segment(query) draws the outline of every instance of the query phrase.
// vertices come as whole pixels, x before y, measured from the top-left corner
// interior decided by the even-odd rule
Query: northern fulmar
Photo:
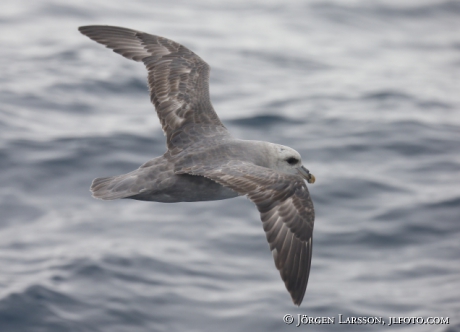
[[[239,140],[233,137],[222,123],[212,107],[209,94],[209,65],[189,49],[169,39],[121,27],[93,25],[80,27],[79,32],[133,61],[143,62],[147,69],[151,101],[154,105],[166,138],[167,150],[164,154],[149,161],[130,173],[111,177],[97,178],[92,182],[91,189],[93,197],[105,200],[125,198],[169,203],[220,200],[245,195],[256,205],[260,213],[264,231],[277,268],[294,304],[300,305],[305,293],[310,272],[312,249],[312,235],[314,223],[314,208],[305,182],[314,183],[315,178],[302,164],[300,153],[289,147],[262,141]]]

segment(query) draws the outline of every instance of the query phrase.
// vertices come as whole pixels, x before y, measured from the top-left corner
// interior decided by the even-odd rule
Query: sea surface
[[[460,331],[460,2],[436,0],[378,1],[356,0],[301,1],[297,0],[146,1],[80,0],[2,0],[0,15],[0,332],[39,332],[255,331]],[[238,138],[270,141],[296,148],[302,155],[304,164],[318,179],[309,188],[316,210],[312,267],[307,292],[301,307],[294,306],[274,265],[256,208],[246,198],[209,202],[168,204],[122,200],[108,202],[92,199],[88,188],[94,178],[126,173],[165,151],[165,140],[148,94],[144,65],[123,58],[80,34],[77,27],[90,24],[107,24],[127,27],[170,38],[189,47],[211,65],[211,102],[225,125]],[[449,324],[400,324],[388,326],[388,317],[449,317]],[[339,325],[339,314],[344,319],[352,317],[382,317],[387,324]],[[335,324],[307,324],[296,327],[298,314],[310,317],[334,317]],[[285,314],[293,314],[293,325],[282,322]]]

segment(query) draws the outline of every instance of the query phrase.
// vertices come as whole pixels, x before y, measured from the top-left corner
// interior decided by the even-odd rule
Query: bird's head
[[[269,164],[270,168],[277,170],[284,173],[296,175],[301,175],[309,183],[314,183],[315,179],[314,175],[310,173],[308,169],[303,166],[300,154],[295,150],[289,147],[281,145],[269,143]]]

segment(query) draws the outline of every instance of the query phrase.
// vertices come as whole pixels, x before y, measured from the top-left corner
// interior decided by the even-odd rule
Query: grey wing
[[[314,223],[314,208],[306,184],[300,176],[282,174],[270,169],[244,162],[234,161],[220,166],[212,167],[208,165],[202,168],[197,166],[182,170],[181,173],[185,173],[204,176],[232,189],[240,194],[248,196],[251,201],[255,203],[260,213],[267,239],[274,258],[275,264],[295,305],[301,305],[307,286],[311,263],[312,247],[312,235]]]
[[[194,53],[182,45],[168,39],[138,31],[114,26],[95,26],[80,26],[79,31],[93,40],[111,49],[129,59],[143,62],[147,68],[151,100],[155,107],[169,146],[173,133],[189,124],[196,124],[221,127],[220,132],[225,128],[215,112],[210,101],[209,90],[209,75],[210,69],[207,63]]]

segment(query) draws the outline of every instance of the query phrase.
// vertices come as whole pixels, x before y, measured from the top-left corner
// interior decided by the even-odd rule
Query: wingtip
[[[305,289],[300,291],[298,290],[292,292],[288,292],[290,293],[293,304],[299,307],[302,303],[306,292],[306,286]]]
[[[308,260],[306,271],[302,277],[300,281],[301,288],[297,288],[292,292],[294,293],[290,293],[294,304],[300,307],[301,303],[302,303],[305,296],[308,285],[309,278],[311,267],[312,244],[312,237],[310,237],[310,238],[307,242],[305,247],[302,248],[307,249]]]
[[[300,278],[294,286],[294,288],[287,283],[287,279],[285,282],[286,287],[290,294],[292,300],[295,305],[300,306],[303,300],[306,293],[310,273],[311,265],[312,243],[312,238],[311,236],[307,243],[302,245],[302,253],[306,253],[306,264],[304,267],[305,269]]]
[[[89,32],[93,31],[96,28],[112,27],[113,26],[105,25],[101,25],[97,24],[95,25],[87,25],[78,27],[78,31],[81,33],[85,35]]]
[[[89,25],[85,26],[82,26],[78,27],[78,31],[82,34],[86,36],[93,26]]]
[[[81,33],[85,33],[83,32],[92,26],[88,25],[86,26],[82,26],[78,27],[78,31]]]

